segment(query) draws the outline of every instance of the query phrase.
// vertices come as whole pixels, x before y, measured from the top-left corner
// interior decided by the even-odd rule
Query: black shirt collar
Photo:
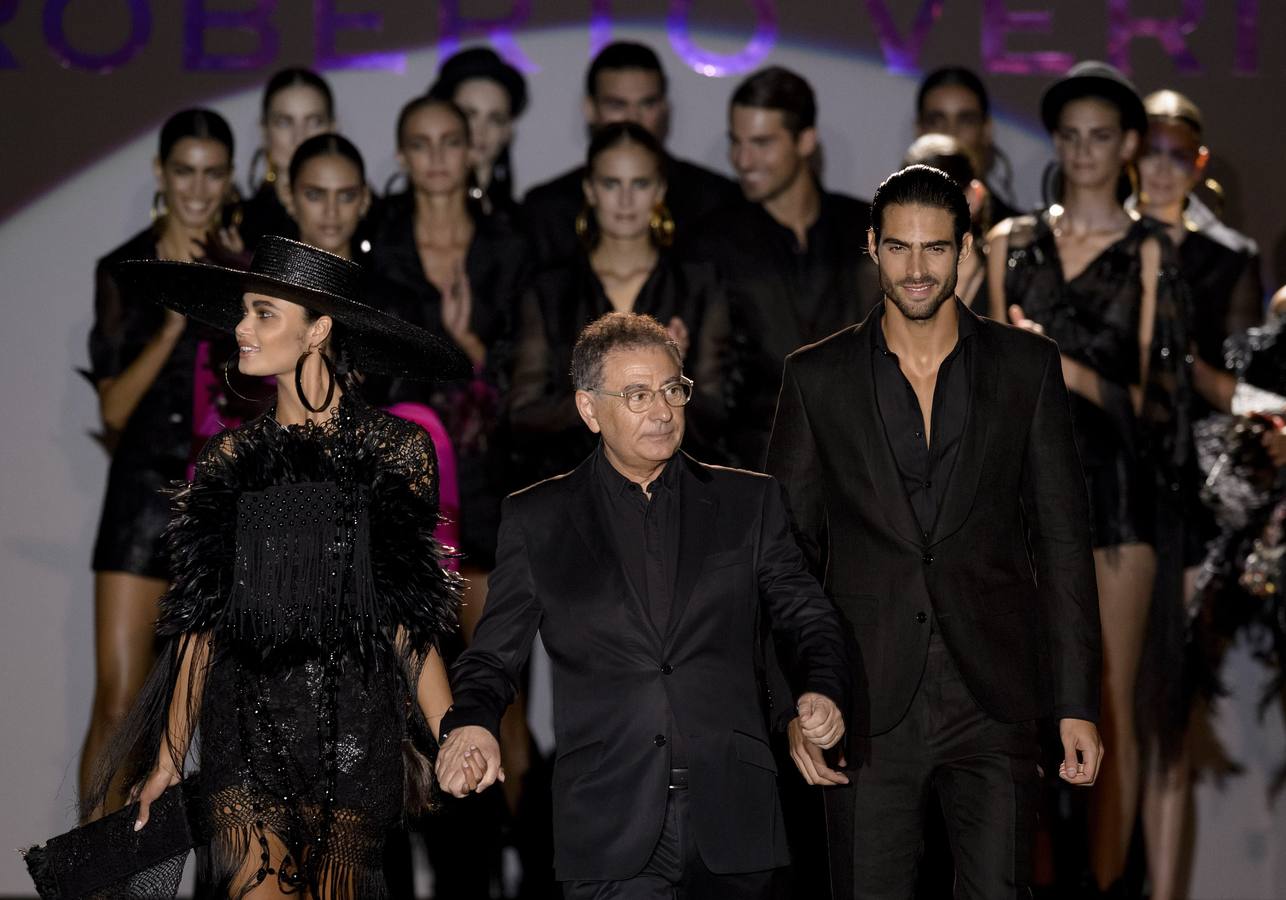
[[[975,315],[967,308],[959,298],[955,297],[952,301],[956,304],[958,317],[957,348],[968,338],[973,336],[977,333],[978,325]],[[882,326],[882,320],[885,313],[885,306],[882,300],[878,304],[870,321],[876,350],[882,354],[890,354]]]
[[[600,485],[612,496],[623,497],[632,495],[641,490],[643,486],[639,485],[620,473],[607,458],[604,445],[601,440],[595,455],[595,473]],[[649,495],[659,490],[671,491],[676,483],[678,466],[675,458],[671,458],[663,468],[660,475],[647,485]]]

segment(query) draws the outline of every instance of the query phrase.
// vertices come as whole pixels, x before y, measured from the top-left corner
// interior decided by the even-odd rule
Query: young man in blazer
[[[809,572],[791,533],[780,486],[767,476],[703,465],[678,451],[692,382],[683,376],[677,351],[661,324],[646,316],[613,312],[586,327],[574,349],[572,367],[578,411],[588,427],[601,436],[600,447],[578,469],[507,497],[486,605],[470,648],[452,669],[454,706],[445,718],[437,771],[443,787],[457,796],[486,787],[501,776],[496,731],[538,630],[553,664],[554,722],[558,751],[553,778],[555,872],[568,898],[689,898],[762,898],[770,892],[774,869],[789,862],[755,658],[761,610],[765,614],[799,703],[793,729],[808,746],[831,747],[841,738],[851,668],[839,614]]]
[[[1102,750],[1095,724],[1099,709],[1100,635],[1086,491],[1075,447],[1058,349],[1048,338],[975,316],[954,296],[958,260],[971,250],[968,203],[959,188],[940,170],[914,165],[887,178],[873,200],[868,250],[878,265],[884,301],[861,323],[787,357],[767,467],[785,486],[801,548],[843,615],[861,653],[859,694],[870,703],[860,722],[850,715],[850,743],[862,735],[864,763],[846,779],[792,728],[793,752],[808,758],[807,779],[832,786],[825,794],[835,898],[908,898],[913,897],[926,799],[937,790],[956,864],[956,897],[1026,897],[1038,779],[1036,719],[1057,717],[1065,756],[1059,774],[1073,784],[1092,785]]]

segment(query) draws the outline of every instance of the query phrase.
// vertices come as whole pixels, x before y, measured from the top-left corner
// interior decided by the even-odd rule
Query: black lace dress
[[[419,427],[346,396],[327,424],[282,427],[270,413],[213,439],[199,459],[194,483],[178,492],[168,543],[174,563],[174,584],[163,600],[158,632],[168,645],[145,689],[123,745],[134,779],[154,766],[166,716],[186,708],[185,722],[198,725],[196,824],[204,843],[198,850],[199,896],[239,896],[265,881],[318,898],[386,897],[382,860],[385,833],[400,822],[407,804],[404,757],[422,766],[411,745],[429,746],[414,691],[421,668],[442,637],[456,628],[457,584],[441,568],[442,549],[432,537],[437,520],[436,461],[431,440]],[[182,747],[193,730],[186,726],[177,736]]]

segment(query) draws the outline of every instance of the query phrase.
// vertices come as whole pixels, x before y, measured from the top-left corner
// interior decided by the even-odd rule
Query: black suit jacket
[[[681,453],[670,464],[680,466],[681,535],[674,605],[667,634],[658,634],[642,600],[628,582],[599,507],[591,459],[567,475],[547,480],[507,498],[500,531],[497,566],[490,576],[487,602],[472,645],[451,670],[455,704],[444,720],[443,731],[476,723],[496,733],[538,630],[552,660],[554,724],[558,750],[553,779],[555,870],[558,879],[616,880],[635,876],[645,865],[661,832],[668,791],[668,723],[672,718],[685,740],[690,778],[692,828],[704,862],[715,873],[755,871],[786,864],[789,858],[755,664],[755,636],[762,603],[797,692],[817,691],[846,706],[849,669],[839,615],[808,571],[790,530],[780,486],[767,476],[699,464]]]
[[[873,329],[881,325],[875,312],[862,323],[788,356],[767,465],[786,489],[801,547],[852,629],[860,651],[869,705],[868,735],[886,732],[898,723],[913,698],[925,660],[931,625],[934,620],[972,694],[991,716],[1010,723],[1052,715],[1097,720],[1101,642],[1086,490],[1075,446],[1058,348],[1052,340],[978,317],[970,413],[936,526],[926,537],[917,525],[880,418],[872,377]]]

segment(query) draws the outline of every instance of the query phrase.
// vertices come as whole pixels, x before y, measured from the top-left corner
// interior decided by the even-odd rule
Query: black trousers
[[[700,858],[689,820],[690,793],[685,789],[670,789],[662,832],[651,857],[640,874],[630,879],[615,881],[564,881],[563,888],[565,900],[768,900],[771,893],[775,870],[723,875],[711,873]]]
[[[909,900],[914,896],[927,807],[935,791],[941,806],[956,870],[954,897],[993,900],[1030,897],[1031,851],[1039,786],[1036,722],[1005,724],[990,717],[973,699],[939,635],[933,634],[921,682],[907,714],[893,730],[871,738],[867,763],[849,774],[850,785],[825,790],[834,900]]]

